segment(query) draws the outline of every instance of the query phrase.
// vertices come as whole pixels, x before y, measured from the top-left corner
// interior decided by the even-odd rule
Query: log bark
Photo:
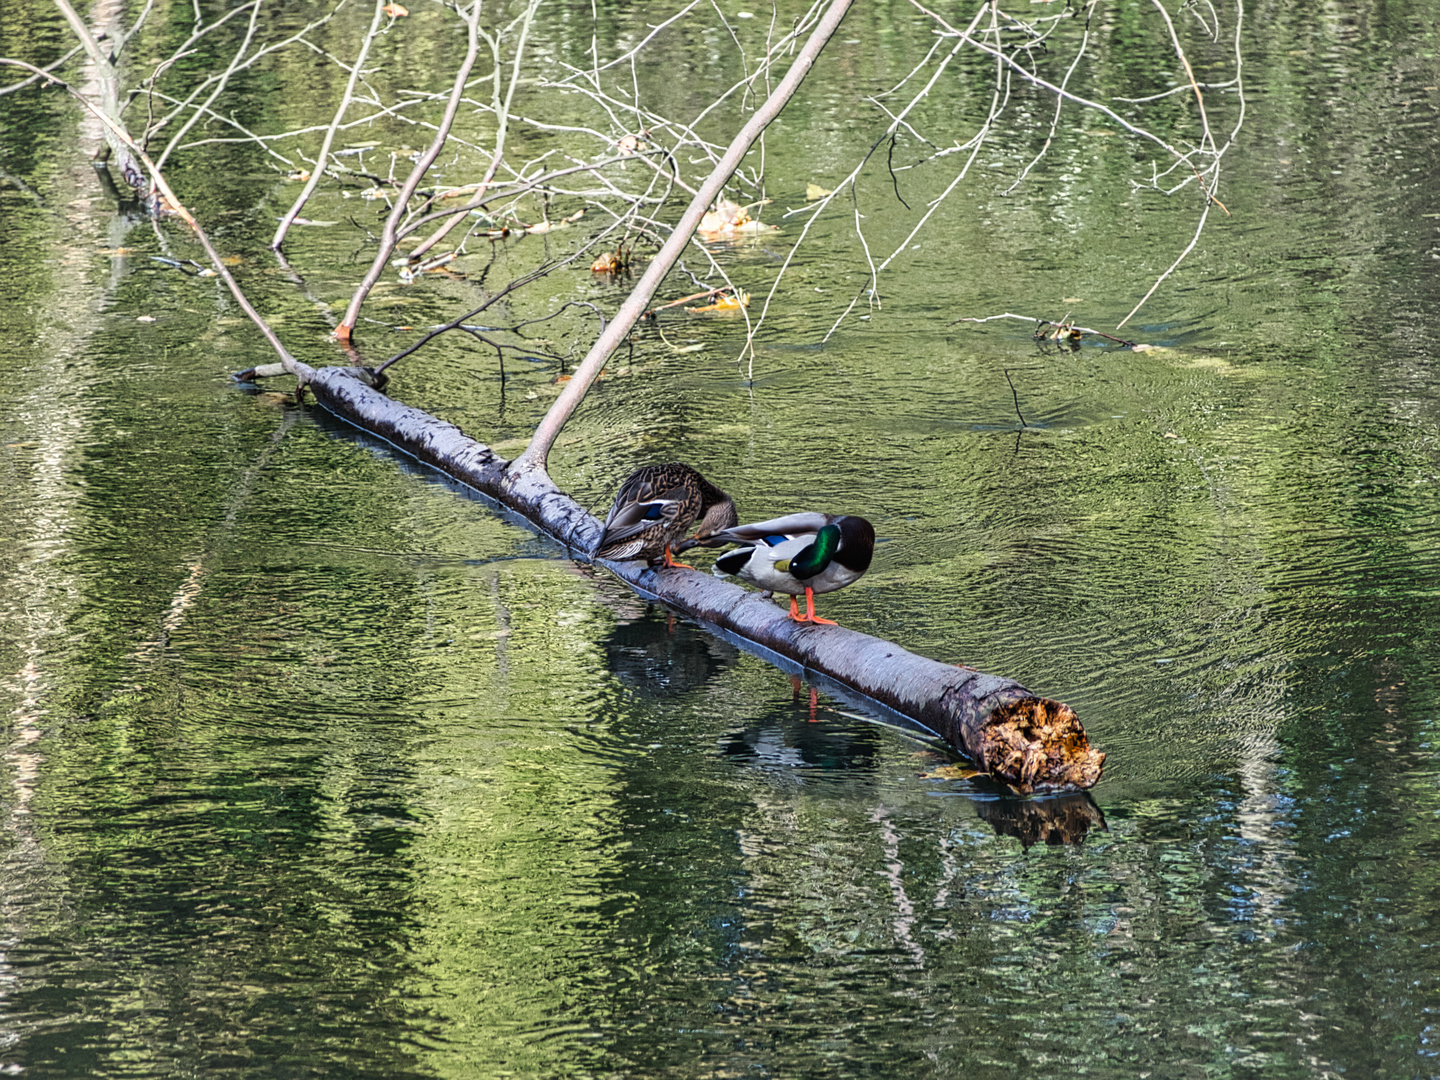
[[[791,671],[836,685],[853,696],[900,715],[937,736],[999,782],[1022,794],[1089,789],[1100,779],[1105,754],[1090,746],[1084,729],[1070,706],[1036,695],[1013,680],[924,658],[893,643],[842,627],[794,623],[783,608],[742,587],[691,569],[652,568],[638,562],[616,563],[598,561],[640,593],[721,631]],[[390,399],[339,366],[300,373],[316,401],[333,414],[502,504],[562,546],[569,557],[588,564],[601,531],[601,523],[556,486],[543,468],[530,464],[517,469],[450,423]]]

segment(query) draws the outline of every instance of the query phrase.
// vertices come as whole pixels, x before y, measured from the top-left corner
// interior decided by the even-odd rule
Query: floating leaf
[[[806,187],[805,198],[811,201],[823,198],[833,194],[833,191],[825,189],[814,183],[807,183]]]
[[[311,171],[302,169],[290,172],[286,175],[286,179],[290,181],[304,182],[309,180],[311,176]]]
[[[593,273],[612,275],[618,274],[628,269],[630,264],[630,249],[622,247],[614,251],[602,253],[592,264],[590,268]]]
[[[935,767],[928,772],[920,774],[919,779],[935,779],[958,780],[968,779],[977,776],[982,775],[980,771],[966,765],[950,764]]]
[[[410,12],[406,8],[396,3],[391,2],[385,5],[381,10],[391,19],[408,16]]]
[[[144,323],[152,323],[157,321],[156,316],[147,315],[137,316],[136,321]]]
[[[704,239],[712,241],[729,239],[739,235],[771,230],[776,227],[765,225],[751,218],[746,208],[730,200],[722,198],[717,203],[714,209],[705,213],[697,230]]]
[[[722,294],[711,304],[698,307],[688,307],[684,310],[692,313],[711,312],[736,311],[749,306],[749,294],[743,290],[735,294]]]
[[[651,148],[639,136],[628,134],[616,142],[616,149],[624,156],[646,151]]]

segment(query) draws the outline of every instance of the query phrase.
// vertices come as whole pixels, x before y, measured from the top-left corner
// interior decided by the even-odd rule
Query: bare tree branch
[[[535,432],[526,451],[510,466],[509,477],[512,484],[532,473],[544,474],[549,448],[610,355],[646,309],[653,294],[689,242],[702,217],[761,132],[791,98],[850,7],[851,0],[834,0],[770,98],[752,115],[686,209],[660,253],[652,261],[605,331],[601,334]]]
[[[341,341],[350,341],[363,302],[378,280],[395,248],[399,223],[407,211],[409,200],[444,145],[457,111],[470,73],[478,54],[481,0],[473,0],[466,19],[467,35],[467,51],[455,75],[453,89],[438,131],[430,146],[416,163],[395,201],[395,205],[386,221],[380,241],[380,248],[369,270],[358,287],[343,318],[334,330],[334,336]]]
[[[500,80],[502,67],[499,49],[499,34],[492,44],[494,55],[494,68],[492,106],[497,125],[493,151],[490,162],[474,193],[463,209],[467,211],[484,204],[489,186],[493,181],[504,155],[507,135],[515,91],[520,82],[520,67],[528,37],[538,5],[539,0],[530,0],[517,20],[522,28],[514,53],[512,74],[502,102]],[[412,251],[412,258],[420,257],[443,239],[460,219],[456,217],[451,219]]]
[[[371,47],[377,36],[387,5],[381,0],[376,0],[370,26],[362,42],[350,71],[350,75],[332,121],[326,132],[316,159],[317,167],[313,169],[302,190],[291,207],[283,217],[271,242],[272,249],[280,248],[290,227],[313,193],[324,173],[323,168],[329,157],[331,147],[340,124],[352,103],[354,92]]]

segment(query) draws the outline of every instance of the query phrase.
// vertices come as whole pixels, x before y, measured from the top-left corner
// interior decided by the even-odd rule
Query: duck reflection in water
[[[807,773],[843,773],[857,777],[875,772],[882,744],[889,737],[883,730],[849,724],[828,723],[798,697],[790,706],[774,706],[752,724],[730,730],[720,737],[718,747],[721,753],[752,768],[782,771],[798,782]]]
[[[651,604],[650,609],[615,624],[605,643],[609,669],[622,684],[635,691],[652,696],[675,697],[706,688],[715,677],[735,664],[740,652],[734,645],[676,619],[663,607]]]

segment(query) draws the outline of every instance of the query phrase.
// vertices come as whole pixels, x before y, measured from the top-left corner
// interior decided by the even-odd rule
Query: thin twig
[[[1207,220],[1211,203],[1208,199],[1190,241],[1175,260],[1158,278],[1137,304],[1116,326],[1117,330],[1125,325],[1145,304],[1161,285],[1179,266],[1197,245]]]
[[[693,293],[675,300],[657,306],[646,311],[641,315],[641,319],[653,318],[659,312],[701,299],[708,299],[720,294],[731,291],[729,286],[708,289],[701,292]]]
[[[1002,370],[1007,383],[1012,391],[1012,396],[1016,412],[1022,428],[1029,428],[1025,420],[1021,411],[1018,399],[1018,395],[1010,375],[1010,369],[1006,368]]]
[[[468,77],[478,54],[481,0],[472,0],[467,19],[467,51],[455,75],[451,96],[438,130],[428,149],[422,154],[396,197],[394,206],[383,227],[379,248],[370,268],[355,292],[345,314],[332,333],[340,341],[350,341],[361,307],[383,272],[396,246],[398,226],[412,195],[443,147],[456,115]]]
[[[350,75],[331,123],[327,129],[316,159],[316,165],[293,204],[281,220],[270,245],[272,249],[280,249],[291,226],[312,195],[324,173],[334,139],[340,124],[353,101],[355,89],[371,47],[377,37],[387,4],[380,0],[376,0],[370,26],[362,42],[350,71]]]
[[[1136,348],[1138,343],[1127,340],[1089,328],[1076,325],[1067,321],[1059,322],[1023,315],[1007,313],[985,317],[959,317],[946,325],[954,325],[961,322],[982,323],[998,319],[1021,320],[1032,324],[1045,325],[1058,328],[1062,327],[1079,331],[1082,333],[1104,338],[1126,347]]]
[[[1057,96],[1049,131],[1043,145],[1004,194],[1008,195],[1020,186],[1035,166],[1043,157],[1053,143],[1064,104],[1064,98]],[[1069,66],[1061,83],[1062,89],[1068,86],[1071,78],[1085,55],[1089,40],[1089,31],[1087,25],[1074,58]]]
[[[499,34],[494,41],[494,73],[492,97],[492,108],[497,124],[495,139],[490,162],[483,177],[471,198],[465,205],[464,210],[477,208],[486,201],[486,193],[503,159],[515,92],[521,81],[520,66],[526,43],[538,5],[538,0],[530,0],[520,17],[521,33],[514,48],[513,65],[509,84],[502,101],[500,89],[500,77]],[[411,257],[419,257],[428,251],[449,233],[459,221],[458,217],[452,218],[417,246],[411,253]]]
[[[71,59],[85,48],[83,44],[75,47],[58,59],[45,67],[39,73],[33,74],[18,82],[0,88],[0,97],[21,90],[43,79],[45,73],[52,72],[62,67]]]
[[[230,63],[220,75],[211,79],[212,85],[210,94],[182,125],[172,137],[156,160],[156,169],[163,169],[170,155],[188,132],[201,118],[204,110],[208,110],[223,92],[234,74],[244,66],[243,61],[254,37],[262,7],[262,0],[257,0],[253,4],[245,34]]]

